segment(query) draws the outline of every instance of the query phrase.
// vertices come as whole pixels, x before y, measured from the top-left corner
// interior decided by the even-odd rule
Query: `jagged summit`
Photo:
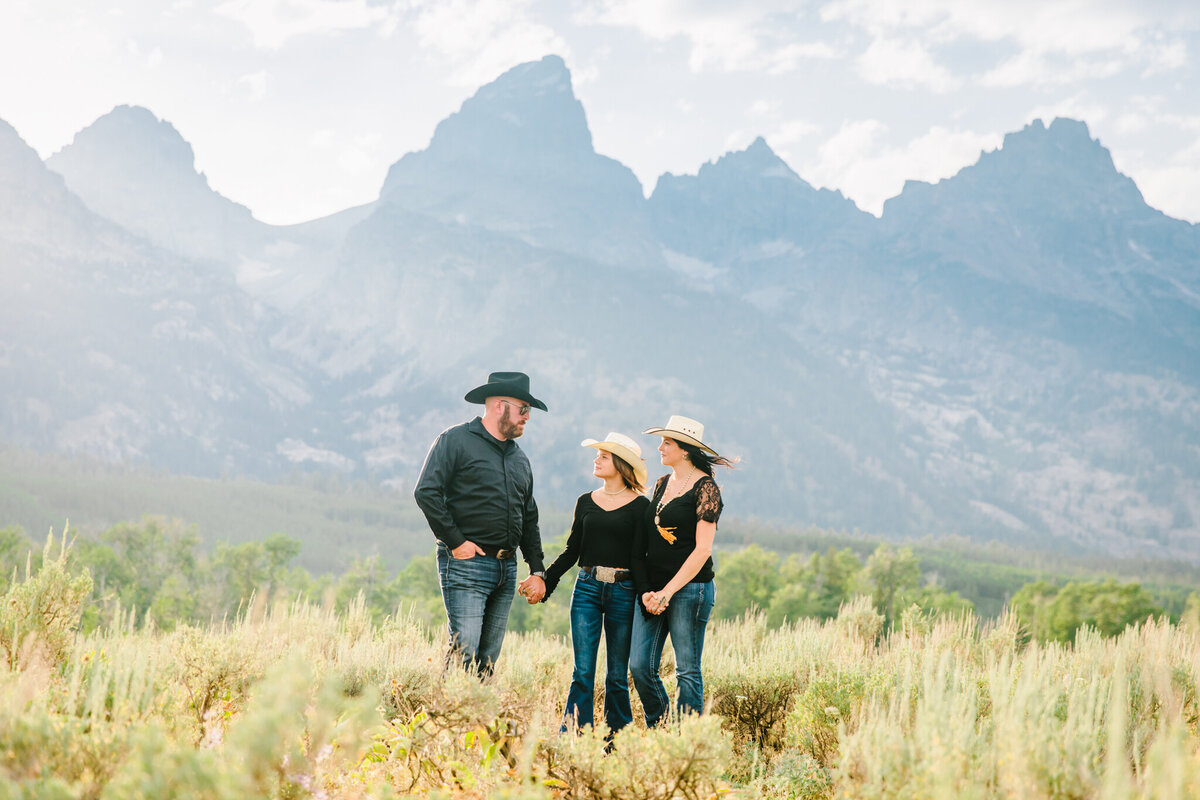
[[[929,263],[955,264],[992,281],[1025,286],[1043,294],[1103,307],[1122,315],[1134,314],[1140,302],[1123,276],[1135,274],[1180,285],[1193,285],[1195,271],[1178,262],[1173,247],[1163,245],[1176,239],[1199,239],[1189,224],[1169,218],[1147,205],[1133,181],[1116,170],[1109,151],[1093,138],[1084,122],[1058,118],[1047,128],[1040,119],[1005,137],[1002,148],[982,154],[977,163],[936,184],[909,182],[900,195],[887,201],[880,223],[884,236],[892,240],[892,249]]]
[[[119,105],[76,134],[72,142],[52,157],[51,161],[61,163],[77,158],[98,157],[118,159],[126,165],[144,171],[165,169],[175,173],[192,173],[194,169],[194,151],[170,122],[158,119],[150,110],[140,106]]]
[[[243,230],[256,224],[247,208],[231,201],[211,189],[204,174],[195,170],[193,149],[171,123],[160,119],[143,107],[121,105],[76,134],[72,143],[47,160],[47,165],[65,179],[68,187],[98,214],[161,245],[174,248],[199,258],[224,258],[232,250]]]
[[[657,249],[648,243],[649,229],[641,186],[631,170],[618,162],[595,153],[582,104],[574,95],[569,72],[560,56],[549,57],[514,67],[481,89],[438,126],[428,149],[407,154],[390,168],[380,194],[381,214],[415,211],[444,220],[504,233],[529,244],[583,254],[598,260],[630,265],[655,260]]]
[[[707,261],[719,263],[767,248],[768,253],[796,247],[806,250],[846,226],[866,224],[866,215],[839,192],[815,188],[801,178],[774,152],[762,137],[758,137],[744,150],[731,152],[701,166],[696,175],[661,175],[649,201],[657,235],[672,250]]]
[[[966,167],[954,176],[934,184],[917,181],[907,181],[901,194],[885,202],[883,220],[902,223],[927,214],[931,204],[949,212],[962,201],[973,205],[985,200],[991,207],[998,203],[1011,213],[1032,218],[1099,214],[1103,216],[1131,213],[1142,215],[1151,212],[1133,181],[1117,171],[1108,150],[1092,137],[1085,122],[1057,117],[1048,128],[1039,118],[1020,131],[1007,134],[1000,149],[982,154],[976,164]]]
[[[523,168],[551,157],[577,159],[595,156],[583,106],[573,93],[570,74],[560,56],[548,57],[512,68],[464,102],[461,109],[439,123],[429,146],[421,155],[428,161],[504,161]],[[384,185],[384,195],[394,183],[394,166]]]
[[[24,140],[10,123],[0,118],[0,184],[15,184],[31,175],[44,172],[44,166],[37,154]]]

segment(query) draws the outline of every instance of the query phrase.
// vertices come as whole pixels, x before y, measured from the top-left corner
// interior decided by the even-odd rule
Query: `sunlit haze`
[[[669,0],[545,2],[526,0],[180,0],[172,3],[126,0],[98,4],[50,0],[9,0],[0,9],[0,113],[45,159],[70,142],[75,133],[119,104],[141,105],[173,124],[195,149],[196,163],[216,190],[249,208],[262,221],[281,224],[311,219],[375,199],[388,167],[404,153],[426,147],[436,125],[479,87],[515,64],[555,52],[565,57],[599,151],[633,168],[648,194],[662,172],[687,173],[760,135],[809,183],[840,190],[873,214],[910,179],[933,181],[951,175],[1034,118],[1081,118],[1155,207],[1181,219],[1200,220],[1200,109],[1196,101],[1200,8],[1191,2],[1051,2],[1020,0],[885,2],[881,0],[773,0],[744,4]]]

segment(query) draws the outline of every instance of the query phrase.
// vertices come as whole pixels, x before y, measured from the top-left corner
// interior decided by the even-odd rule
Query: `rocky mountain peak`
[[[76,134],[71,144],[52,157],[48,163],[57,171],[68,171],[81,162],[109,162],[114,166],[134,173],[168,175],[178,178],[182,176],[207,182],[194,172],[194,151],[169,121],[158,119],[150,110],[139,106],[120,105]]]
[[[885,202],[884,221],[910,220],[927,216],[935,206],[938,213],[966,213],[966,209],[954,207],[963,202],[973,206],[986,201],[990,212],[999,212],[1035,223],[1048,218],[1077,217],[1108,217],[1119,214],[1151,214],[1133,180],[1117,171],[1108,150],[1092,138],[1085,122],[1057,117],[1048,128],[1039,118],[1018,132],[1008,133],[1000,149],[982,154],[977,163],[936,184],[909,181],[900,195]]]
[[[649,202],[658,235],[672,250],[719,264],[765,247],[771,252],[815,247],[843,226],[865,223],[865,214],[839,192],[816,189],[801,178],[774,152],[762,137],[758,137],[745,150],[732,152],[701,166],[696,175],[661,175]]]
[[[210,188],[206,177],[195,170],[193,148],[169,121],[161,120],[146,108],[124,105],[115,108],[75,135],[73,142],[45,162],[65,179],[67,186],[98,214],[155,242],[200,258],[224,257],[237,230],[255,224],[248,209],[225,198]]]
[[[569,72],[560,56],[547,56],[539,61],[518,65],[481,89],[438,126],[428,149],[407,154],[390,168],[380,196],[382,215],[414,211],[458,224],[481,227],[534,245],[589,255],[594,260],[625,264],[653,264],[659,255],[651,241],[641,186],[630,169],[616,161],[595,153],[582,104],[574,95]]]
[[[465,101],[460,109],[438,125],[427,153],[433,158],[458,159],[477,159],[502,158],[526,161],[553,155],[571,157],[587,157],[595,154],[583,107],[574,94],[569,71],[560,56],[552,56],[513,67]]]
[[[0,185],[9,184],[14,185],[22,182],[32,176],[45,172],[44,166],[37,154],[8,122],[0,119]]]

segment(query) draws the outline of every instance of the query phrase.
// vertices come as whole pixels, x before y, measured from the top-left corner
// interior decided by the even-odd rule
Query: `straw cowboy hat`
[[[487,383],[471,390],[463,397],[467,402],[481,404],[485,402],[488,397],[511,397],[522,400],[530,405],[543,411],[548,411],[547,406],[541,401],[533,397],[530,391],[529,378],[526,374],[519,372],[493,372],[488,377]]]
[[[657,435],[688,443],[710,453],[715,456],[719,455],[714,449],[703,442],[704,428],[703,424],[695,420],[682,416],[674,415],[669,418],[666,426],[646,429],[643,433],[649,435]]]
[[[648,474],[647,468],[642,457],[640,446],[629,437],[617,432],[610,432],[602,442],[594,439],[586,439],[581,442],[581,446],[607,451],[611,454],[619,457],[631,466],[639,483],[644,486],[647,482]]]

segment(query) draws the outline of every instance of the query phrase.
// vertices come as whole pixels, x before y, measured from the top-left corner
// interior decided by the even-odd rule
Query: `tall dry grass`
[[[5,630],[24,625],[23,643],[0,669],[0,798],[333,798],[433,797],[782,798],[1107,798],[1200,797],[1197,679],[1200,674],[1200,641],[1193,630],[1155,621],[1109,639],[1085,631],[1072,646],[1026,644],[1011,616],[983,626],[974,617],[938,618],[906,611],[896,632],[882,636],[881,619],[865,600],[846,605],[837,619],[769,627],[761,614],[711,625],[704,662],[710,713],[649,732],[637,723],[607,742],[604,730],[564,735],[557,732],[571,669],[569,645],[562,636],[510,635],[494,678],[484,684],[456,670],[443,674],[443,637],[402,612],[377,624],[360,602],[342,615],[318,604],[256,602],[236,619],[162,632],[120,613],[90,635],[69,637],[71,614],[58,614],[37,634],[39,611],[79,579],[51,567],[10,586],[0,613]],[[674,687],[670,658],[663,667],[668,688]]]

